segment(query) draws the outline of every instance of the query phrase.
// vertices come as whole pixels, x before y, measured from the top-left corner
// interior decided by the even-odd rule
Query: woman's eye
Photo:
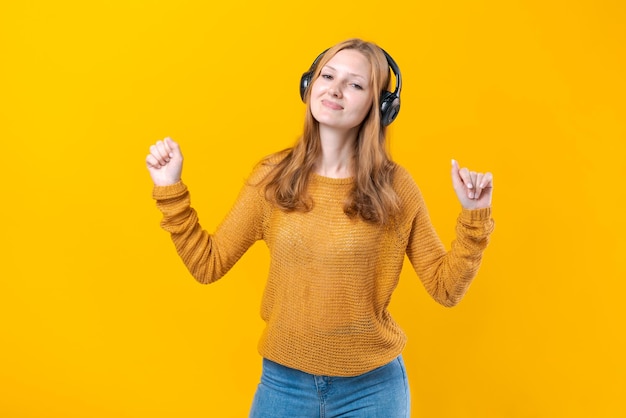
[[[363,89],[361,85],[354,83],[350,85],[352,86],[352,87],[358,90],[362,90]]]
[[[321,77],[327,80],[332,80],[332,76],[328,74],[322,74]]]

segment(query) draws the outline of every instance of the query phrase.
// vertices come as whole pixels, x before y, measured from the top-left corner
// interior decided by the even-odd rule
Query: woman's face
[[[343,49],[331,58],[321,70],[320,76],[316,79],[311,87],[311,110],[314,118],[322,125],[341,130],[350,130],[360,125],[368,113],[372,105],[373,97],[370,77],[371,69],[370,63],[362,53],[353,49]]]

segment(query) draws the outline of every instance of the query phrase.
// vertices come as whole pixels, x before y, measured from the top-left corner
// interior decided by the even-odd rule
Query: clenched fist
[[[164,140],[158,142],[150,147],[150,152],[146,158],[146,164],[154,185],[159,186],[165,186],[175,184],[181,180],[183,157],[178,144],[167,136]]]

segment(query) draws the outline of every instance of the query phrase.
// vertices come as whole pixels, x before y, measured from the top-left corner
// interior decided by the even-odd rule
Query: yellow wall
[[[495,174],[494,215],[498,224],[481,271],[465,300],[452,311],[438,306],[428,298],[408,264],[393,302],[393,313],[410,337],[405,353],[416,417],[626,417],[626,346],[623,295],[626,290],[624,199],[626,135],[626,9],[622,0],[403,1],[381,5],[380,1],[338,2],[239,2],[118,0],[4,2],[0,9],[0,154],[2,242],[0,276],[0,417],[245,417],[261,370],[256,344],[262,325],[257,312],[268,262],[264,244],[256,244],[224,280],[210,287],[198,286],[186,272],[159,222],[144,161],[149,144],[169,134],[182,144],[186,159],[184,176],[204,225],[211,230],[227,211],[249,169],[261,156],[292,144],[301,129],[303,108],[296,91],[300,76],[320,50],[355,35],[378,42],[398,60],[405,80],[402,110],[391,130],[393,155],[417,178],[442,239],[450,243],[458,205],[449,184],[449,158]]]

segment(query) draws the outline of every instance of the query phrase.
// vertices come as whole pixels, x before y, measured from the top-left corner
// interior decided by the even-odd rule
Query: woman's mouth
[[[326,100],[322,100],[322,105],[333,110],[342,110],[343,108],[342,106],[332,101]]]

